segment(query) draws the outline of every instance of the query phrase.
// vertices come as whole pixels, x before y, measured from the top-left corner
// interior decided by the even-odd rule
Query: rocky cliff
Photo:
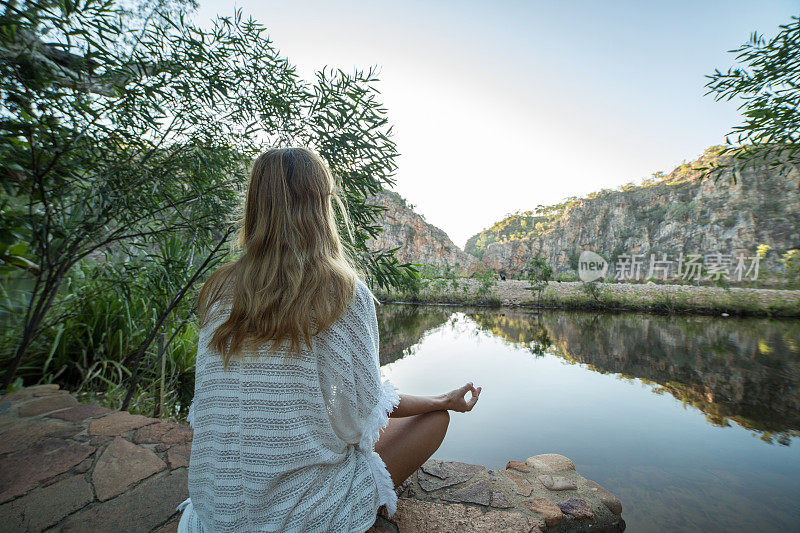
[[[415,212],[412,207],[398,193],[386,191],[378,195],[368,198],[367,203],[387,207],[382,220],[383,231],[377,239],[371,239],[367,244],[372,250],[399,248],[395,255],[401,263],[412,262],[442,266],[447,265],[460,270],[468,272],[478,264],[478,260],[455,245],[444,231],[426,222],[423,216]]]
[[[539,255],[558,271],[575,271],[579,254],[584,250],[599,252],[613,262],[622,254],[703,254],[754,255],[758,246],[766,243],[774,249],[767,257],[766,265],[779,269],[778,252],[800,248],[800,171],[780,172],[765,165],[722,175],[718,180],[702,179],[700,167],[719,159],[717,147],[708,150],[698,161],[680,166],[668,175],[658,175],[638,186],[630,185],[617,190],[603,190],[580,199],[571,199],[565,203],[511,216],[469,239],[465,250],[480,259],[486,267],[512,275],[521,273],[529,260]]]

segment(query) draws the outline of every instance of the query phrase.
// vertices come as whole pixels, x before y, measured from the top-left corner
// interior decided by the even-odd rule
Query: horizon
[[[451,4],[345,2],[334,6],[319,1],[288,5],[275,2],[238,1],[233,5],[216,0],[201,1],[195,18],[201,26],[217,15],[230,16],[237,7],[263,25],[276,46],[306,80],[325,65],[349,71],[377,66],[380,80],[377,84],[400,153],[394,188],[429,223],[442,229],[462,250],[468,238],[513,213],[641,181],[658,172],[668,173],[684,162],[694,161],[708,147],[724,143],[727,132],[742,121],[737,102],[717,101],[705,94],[706,75],[735,65],[733,50],[747,41],[754,30],[770,38],[798,12],[796,3],[783,0],[759,2],[710,2],[697,6],[685,1],[664,6],[617,2],[599,5],[587,1],[564,5],[507,1],[489,6],[474,2]]]

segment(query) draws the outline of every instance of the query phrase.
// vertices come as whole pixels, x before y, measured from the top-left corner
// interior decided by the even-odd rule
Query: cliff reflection
[[[629,314],[602,314],[561,311],[532,312],[524,310],[477,310],[473,308],[460,310],[482,330],[536,356],[551,353],[569,362],[584,364],[595,372],[619,374],[621,379],[637,378],[651,385],[656,394],[667,393],[703,412],[710,423],[719,426],[739,425],[756,433],[766,442],[789,445],[792,438],[800,436],[800,321]],[[455,310],[445,308],[393,306],[386,305],[379,312],[382,340],[381,364],[403,357],[426,332],[444,323]]]
[[[446,322],[452,314],[452,309],[441,307],[428,307],[405,305],[382,305],[377,308],[380,342],[380,364],[385,365],[413,353],[414,348],[426,333],[434,330]]]

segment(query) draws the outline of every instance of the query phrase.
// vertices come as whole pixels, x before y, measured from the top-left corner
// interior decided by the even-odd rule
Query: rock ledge
[[[107,409],[95,404],[79,405],[73,396],[52,384],[28,387],[0,397],[0,513],[6,531],[137,531],[165,533],[176,532],[180,513],[174,508],[188,496],[187,479],[193,429],[184,425]],[[459,531],[464,532],[517,532],[531,533],[571,531],[620,532],[625,530],[621,502],[607,489],[578,475],[571,460],[558,454],[540,454],[523,461],[510,461],[506,470],[491,470],[479,465],[430,459],[399,488],[398,511],[389,519],[382,507],[370,532],[379,533]]]

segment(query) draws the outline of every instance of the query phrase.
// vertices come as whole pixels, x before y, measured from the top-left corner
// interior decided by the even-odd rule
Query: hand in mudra
[[[481,387],[474,387],[472,381],[465,385],[448,393],[441,395],[441,397],[446,409],[458,412],[467,412],[471,410],[477,402],[481,391]],[[464,398],[468,391],[472,393],[469,399]]]

